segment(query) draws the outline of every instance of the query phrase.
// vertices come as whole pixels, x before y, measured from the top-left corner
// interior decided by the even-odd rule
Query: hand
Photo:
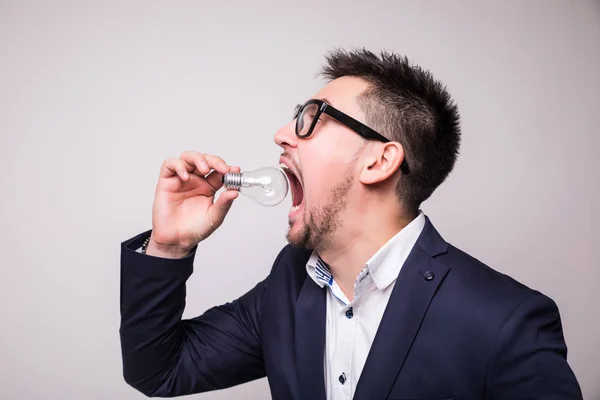
[[[223,222],[233,202],[238,196],[239,192],[232,190],[223,191],[215,203],[215,194],[222,186],[221,179],[224,174],[230,171],[240,172],[240,168],[227,165],[224,160],[216,156],[204,154],[197,152],[184,152],[179,159],[168,159],[163,163],[156,189],[152,215],[152,233],[146,252],[148,254],[162,257],[177,258],[187,255],[194,246],[211,235]]]

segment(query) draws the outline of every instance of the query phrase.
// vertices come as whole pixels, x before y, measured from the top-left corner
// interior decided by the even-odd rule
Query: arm
[[[135,251],[142,243],[147,233],[121,244],[121,321],[120,332],[123,362],[123,374],[127,383],[148,396],[171,397],[229,387],[265,376],[260,339],[259,324],[263,295],[266,290],[268,278],[258,284],[246,294],[230,303],[210,309],[200,316],[189,320],[181,320],[184,309],[186,292],[185,283],[192,273],[195,249],[187,257],[180,259],[167,259],[141,254]]]
[[[499,333],[489,366],[486,388],[486,398],[518,400],[522,399],[567,400],[582,399],[582,393],[576,378],[567,361],[567,348],[564,340],[559,312],[555,303],[549,298],[539,293],[535,292],[520,303],[505,322]]]

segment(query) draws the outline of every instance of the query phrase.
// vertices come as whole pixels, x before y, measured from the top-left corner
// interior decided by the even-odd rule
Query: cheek
[[[305,202],[309,205],[316,205],[326,203],[331,194],[331,189],[337,185],[340,181],[345,170],[338,165],[332,164],[323,164],[318,168],[304,169],[304,190]]]
[[[324,135],[325,132],[321,132],[318,136],[303,144],[306,144],[299,151],[299,157],[302,168],[302,173],[304,188],[304,197],[306,204],[313,205],[326,202],[331,192],[331,188],[335,187],[344,177],[344,175],[347,171],[347,163],[349,162],[347,144],[335,140],[335,132],[328,132],[328,136]]]

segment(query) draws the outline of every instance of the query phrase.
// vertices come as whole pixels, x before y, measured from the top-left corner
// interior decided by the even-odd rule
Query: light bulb
[[[274,206],[282,202],[288,194],[289,189],[289,185],[287,177],[283,171],[277,168],[271,167],[265,167],[253,171],[235,172],[228,172],[223,176],[222,181],[225,188],[229,190],[238,190],[239,192],[252,198],[259,203],[266,206]]]

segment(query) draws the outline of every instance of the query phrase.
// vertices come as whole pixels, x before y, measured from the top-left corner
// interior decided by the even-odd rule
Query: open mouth
[[[303,200],[303,188],[301,183],[299,179],[293,171],[285,165],[281,164],[281,168],[287,176],[290,183],[290,189],[292,197],[292,205],[293,209],[298,209],[301,204],[302,204]]]

